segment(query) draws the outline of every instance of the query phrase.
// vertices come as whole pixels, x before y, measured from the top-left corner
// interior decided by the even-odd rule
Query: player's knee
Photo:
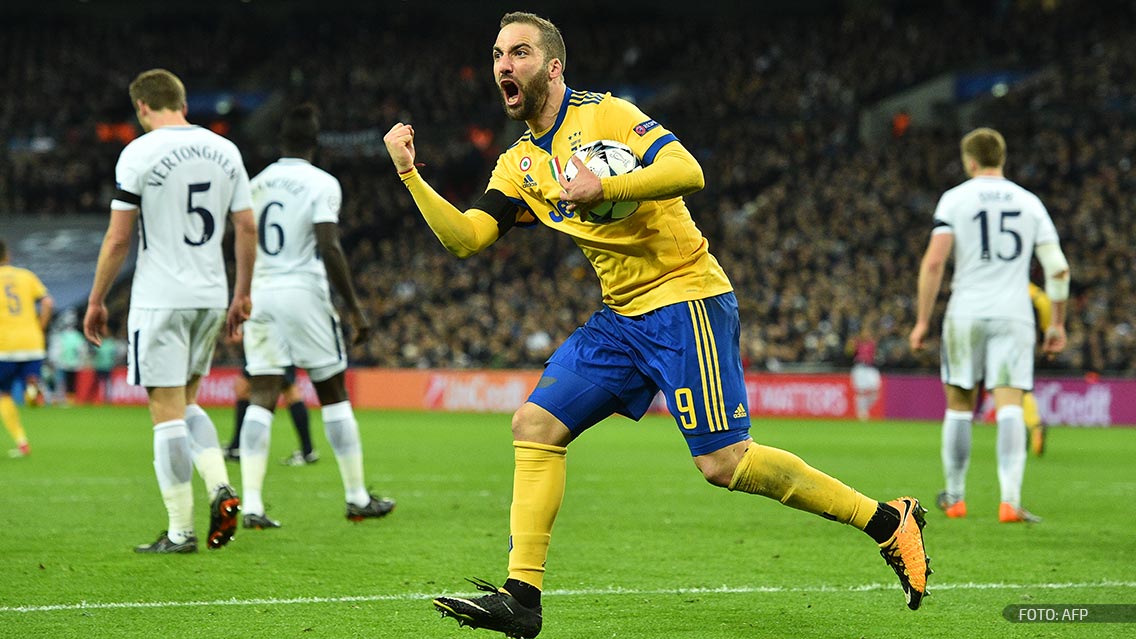
[[[525,404],[514,413],[511,422],[511,428],[514,440],[519,441],[533,441],[532,436],[540,432],[539,421],[539,417],[534,411],[530,410],[528,404]]]
[[[319,401],[322,406],[348,401],[348,395],[346,390],[345,377],[341,372],[328,379],[313,383]]]
[[[695,458],[695,463],[705,480],[712,485],[719,487],[728,487],[732,480],[736,467],[736,462],[732,463],[723,456],[705,455]]]
[[[511,424],[514,441],[526,441],[554,445],[566,445],[571,438],[568,429],[546,410],[530,403],[525,403],[514,413]]]
[[[728,487],[732,480],[734,473],[734,469],[724,465],[715,465],[712,467],[701,467],[699,468],[707,482],[717,487]]]
[[[708,483],[720,487],[729,487],[732,482],[738,466],[747,449],[751,442],[747,439],[710,453],[694,457],[694,463]]]
[[[251,404],[265,408],[271,411],[276,407],[277,394],[269,390],[262,390],[260,391],[253,391],[249,396],[249,400]]]

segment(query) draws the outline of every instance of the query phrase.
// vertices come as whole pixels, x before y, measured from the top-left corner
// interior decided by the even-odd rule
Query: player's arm
[[[1045,334],[1043,349],[1047,353],[1056,354],[1065,348],[1067,338],[1065,328],[1066,309],[1070,285],[1070,271],[1068,263],[1058,243],[1045,243],[1037,246],[1034,251],[1045,273],[1045,289],[1051,303],[1051,320]]]
[[[41,331],[46,332],[53,314],[54,308],[54,301],[47,289],[39,279],[32,273],[33,284],[35,292],[35,301],[37,305],[37,317]]]
[[[414,163],[413,129],[409,124],[397,123],[383,138],[395,167],[426,222],[447,250],[459,258],[470,257],[489,246],[499,238],[498,220],[494,217],[499,211],[488,211],[480,207],[500,207],[502,200],[508,201],[503,194],[489,203],[480,202],[475,207],[463,213],[434,190],[418,173]],[[515,220],[516,206],[512,205],[510,211]],[[503,222],[511,226],[512,221],[502,216]]]
[[[567,202],[568,211],[589,210],[605,201],[632,201],[636,202],[669,199],[693,193],[704,187],[704,175],[696,159],[675,139],[663,146],[648,166],[624,175],[599,178],[590,172],[580,158],[574,155],[569,159],[576,167],[576,177],[570,182],[562,175],[557,176],[561,187],[560,200]]]
[[[122,209],[112,208],[110,222],[100,249],[91,290],[89,294],[87,311],[84,320],[84,334],[89,341],[97,346],[101,344],[102,336],[106,332],[107,314],[105,299],[129,252],[131,244],[131,238],[138,214],[138,209]]]
[[[704,175],[700,165],[691,153],[676,139],[662,146],[649,165],[639,170],[622,175],[602,178],[601,182],[604,201],[629,201],[634,202],[669,199],[684,196],[701,190],[705,184]]]
[[[230,336],[235,335],[241,324],[248,318],[251,307],[251,283],[257,248],[257,228],[254,214],[251,207],[231,212],[230,216],[235,231],[234,250],[236,261],[236,270],[233,297],[227,316],[227,331]]]
[[[347,306],[350,323],[354,333],[353,344],[364,344],[369,338],[371,329],[369,321],[360,303],[353,285],[347,260],[340,241],[340,232],[337,223],[321,222],[314,225],[319,254],[325,265],[329,280],[334,288],[344,300]]]
[[[49,295],[45,295],[39,300],[38,319],[41,330],[46,331],[53,315],[54,307],[54,299]]]
[[[941,286],[947,260],[953,245],[953,233],[936,233],[932,236],[921,262],[917,290],[917,316],[916,323],[909,336],[910,347],[915,351],[920,350],[929,330],[930,320]]]

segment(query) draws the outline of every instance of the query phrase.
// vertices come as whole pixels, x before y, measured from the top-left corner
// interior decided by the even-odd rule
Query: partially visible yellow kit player
[[[45,331],[53,310],[53,302],[45,286],[35,274],[28,270],[10,265],[7,245],[0,239],[0,289],[3,293],[3,299],[0,303],[0,418],[17,446],[10,452],[13,457],[27,456],[31,450],[12,393],[16,380],[23,380],[29,389],[38,389],[39,375],[45,355]]]

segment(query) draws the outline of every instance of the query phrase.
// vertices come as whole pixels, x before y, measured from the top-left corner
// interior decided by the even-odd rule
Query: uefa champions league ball
[[[622,175],[642,168],[640,161],[629,147],[619,142],[608,140],[600,140],[585,145],[573,154],[580,159],[590,171],[598,177],[604,177]],[[605,224],[624,219],[636,211],[639,206],[639,202],[603,202],[583,215],[584,220],[592,223]],[[569,162],[564,169],[565,179],[571,181],[578,171],[574,163]]]

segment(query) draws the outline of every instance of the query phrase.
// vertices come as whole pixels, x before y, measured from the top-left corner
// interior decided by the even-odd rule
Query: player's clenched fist
[[[414,167],[415,151],[413,141],[414,131],[411,125],[399,122],[391,128],[384,137],[384,142],[397,172],[402,173],[410,170]]]

